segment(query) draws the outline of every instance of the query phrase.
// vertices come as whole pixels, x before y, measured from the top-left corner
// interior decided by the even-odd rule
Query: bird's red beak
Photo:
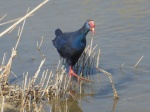
[[[90,28],[91,32],[92,30],[93,36],[95,33],[95,29],[94,28]]]
[[[94,36],[95,33],[95,25],[94,21],[89,21],[90,29],[92,32]]]

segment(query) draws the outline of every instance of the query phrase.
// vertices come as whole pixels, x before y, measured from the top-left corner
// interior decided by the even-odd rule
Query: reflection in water
[[[94,95],[87,94],[89,95],[85,94],[80,94],[80,95],[74,92],[72,94],[77,98],[79,98],[77,99],[74,99],[70,96],[67,100],[55,103],[54,103],[50,106],[52,106],[51,112],[83,112],[82,108],[83,107],[79,105],[79,101],[83,100],[86,98],[84,97],[91,96],[91,97]],[[113,106],[112,107],[112,111],[110,112],[115,112],[116,110],[117,105],[118,101],[118,99],[114,99]],[[77,100],[79,99],[80,99],[81,100]]]
[[[115,112],[118,101],[118,99],[114,99],[113,107],[112,112]]]
[[[87,85],[89,84],[85,85],[83,84],[79,86],[77,90],[77,86],[73,88],[72,87],[69,91],[69,95],[70,94],[66,100],[58,101],[53,102],[50,104],[52,108],[51,107],[51,112],[83,112],[82,108],[83,108],[81,104],[80,106],[80,103],[81,101],[89,103],[87,102],[91,102],[87,100],[89,99],[87,98],[92,97],[96,96],[95,95],[95,91],[93,89],[93,84]],[[112,112],[115,112],[118,101],[118,99],[114,99],[114,100],[112,108]]]
[[[69,100],[63,101],[58,104],[52,104],[52,112],[83,112],[80,107],[79,108],[78,101],[76,100],[74,100],[70,98]]]
[[[68,91],[69,95],[68,98],[65,100],[60,101],[56,101],[56,104],[55,102],[53,103],[52,101],[52,108],[51,112],[82,112],[84,111],[80,108],[82,108],[79,103],[79,101],[82,101],[87,102],[87,96],[91,96],[90,97],[94,96],[93,87],[93,85],[92,84],[88,85],[90,84],[83,84],[77,85],[78,82],[74,81],[76,82],[74,82],[71,83],[75,85],[71,87],[73,88],[70,88],[69,93]],[[76,83],[76,86],[75,84]]]

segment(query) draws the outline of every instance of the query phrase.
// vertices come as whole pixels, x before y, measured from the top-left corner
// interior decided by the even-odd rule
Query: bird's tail
[[[55,35],[58,36],[63,33],[62,32],[60,29],[56,29],[55,31]]]

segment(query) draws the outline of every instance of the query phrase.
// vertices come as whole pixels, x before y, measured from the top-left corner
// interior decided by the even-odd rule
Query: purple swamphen
[[[80,57],[86,46],[86,36],[89,31],[92,31],[93,35],[95,32],[94,33],[95,24],[93,20],[87,20],[83,26],[83,27],[78,30],[74,32],[67,32],[63,33],[60,29],[56,29],[55,32],[56,37],[54,38],[56,39],[52,40],[53,44],[56,48],[61,57],[65,59],[66,63],[68,64],[70,68],[69,70],[69,74],[70,76],[74,76],[78,78],[79,79],[83,80],[86,78],[82,78],[80,77],[75,73],[74,72],[72,68],[76,63]]]

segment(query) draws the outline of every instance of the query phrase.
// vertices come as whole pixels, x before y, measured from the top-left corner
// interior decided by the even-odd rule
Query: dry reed
[[[37,10],[42,6],[50,0],[45,0],[45,1],[38,5],[38,6],[28,13],[23,17],[16,22],[11,26],[1,33],[0,32],[0,37],[1,37],[8,32],[13,28],[24,20]]]
[[[5,15],[0,18],[0,22],[1,21],[7,16],[7,12]]]
[[[142,56],[137,62],[134,66],[136,69],[137,67],[137,66],[143,58],[145,56]]]
[[[39,83],[35,83],[38,78],[42,67],[45,61],[45,59],[42,60],[40,65],[34,76],[32,78],[28,78],[29,74],[28,73],[24,74],[24,78],[23,82],[22,87],[9,85],[8,79],[10,72],[11,65],[12,61],[16,54],[16,50],[19,42],[19,37],[15,46],[12,51],[12,55],[6,66],[4,66],[5,59],[6,57],[4,53],[4,55],[2,64],[4,68],[1,68],[2,71],[0,76],[1,82],[1,95],[2,97],[6,96],[6,100],[10,100],[14,102],[15,106],[19,107],[21,111],[27,111],[25,110],[32,111],[43,111],[43,106],[42,102],[45,101],[51,102],[55,101],[67,100],[69,95],[70,96],[75,100],[79,100],[78,99],[74,93],[71,92],[73,91],[78,93],[76,94],[82,94],[82,89],[83,91],[82,84],[82,80],[79,84],[75,85],[72,82],[70,78],[66,73],[66,70],[63,65],[61,68],[60,64],[60,60],[56,69],[56,73],[52,73],[54,72],[48,70],[44,70],[42,73],[42,77]],[[92,43],[91,45],[87,47],[74,68],[76,71],[76,73],[85,74],[82,76],[86,77],[87,81],[94,82],[91,78],[92,69],[94,69],[96,65],[96,67],[98,67],[100,55],[100,49],[96,56],[95,50],[96,46],[92,47]],[[118,95],[112,80],[112,76],[107,72],[101,69],[97,69],[99,70],[108,76],[112,85],[112,87],[114,91],[114,98],[118,98]],[[24,23],[20,31],[19,36],[20,37],[23,29]],[[40,48],[42,44],[41,44],[36,47]],[[95,63],[97,59],[97,63],[95,65]],[[6,80],[4,76],[8,77],[6,78]],[[1,109],[3,110],[3,106]],[[90,40],[93,41],[93,40],[94,39]],[[93,94],[92,92],[91,95]]]
[[[114,99],[118,99],[119,97],[118,93],[117,92],[112,79],[112,75],[108,72],[102,69],[98,68],[97,67],[98,71],[99,71],[103,73],[108,76],[109,79],[112,86],[113,91],[114,95]]]
[[[65,67],[60,65],[60,60],[59,62],[55,73],[52,73],[54,72],[48,70],[48,69],[41,71],[41,69],[46,59],[45,58],[43,54],[43,59],[37,70],[34,75],[27,72],[28,73],[23,73],[23,79],[22,86],[16,85],[10,85],[8,79],[11,72],[12,63],[14,58],[17,54],[17,49],[23,30],[25,23],[26,18],[29,16],[47,2],[49,0],[45,0],[45,1],[28,13],[23,17],[7,29],[4,32],[0,33],[0,37],[10,31],[18,24],[23,21],[23,23],[22,27],[19,27],[18,34],[18,38],[15,46],[12,50],[12,53],[7,63],[5,62],[6,58],[6,53],[4,53],[2,64],[0,67],[0,96],[2,99],[1,103],[2,101],[1,111],[3,112],[5,109],[5,103],[9,103],[15,107],[18,107],[20,111],[34,111],[39,112],[44,111],[43,104],[43,102],[55,102],[66,101],[66,109],[65,107],[66,112],[68,111],[68,109],[67,102],[70,97],[73,99],[78,101],[78,96],[80,93],[80,100],[83,89],[83,84],[85,83],[81,81],[79,82],[73,81],[67,74],[66,76],[66,71]],[[87,46],[74,68],[73,68],[77,74],[81,74],[80,78],[85,80],[87,82],[94,82],[94,81],[91,74],[95,73],[94,72],[94,68],[96,68],[108,76],[114,92],[114,98],[118,98],[118,95],[112,80],[112,75],[107,72],[103,70],[98,68],[100,57],[100,48],[99,51],[95,51],[97,45],[93,46],[93,37],[91,40],[91,45]],[[38,41],[37,44],[37,48],[39,52],[43,42],[43,36],[39,45]],[[86,94],[91,96],[94,94],[92,90],[91,89],[92,93],[88,94]],[[41,77],[40,81],[36,81],[39,80],[40,75]],[[32,78],[28,77],[30,76],[34,76]]]

